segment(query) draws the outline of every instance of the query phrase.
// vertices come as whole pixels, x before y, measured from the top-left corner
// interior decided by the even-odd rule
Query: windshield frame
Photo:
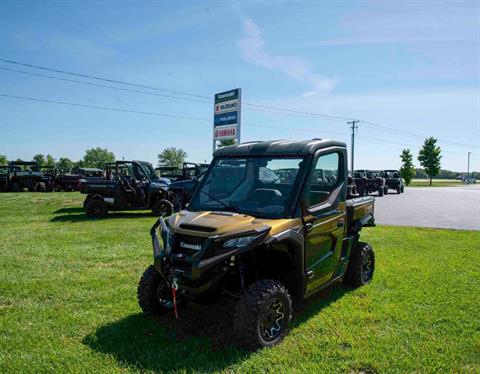
[[[294,159],[298,159],[299,163],[304,162],[299,167],[287,199],[285,202],[283,211],[279,214],[271,214],[251,211],[240,209],[230,210],[236,213],[249,215],[257,218],[274,219],[288,218],[293,216],[295,211],[296,202],[301,190],[310,164],[308,156],[295,155],[289,156],[274,156],[268,155],[264,156],[252,155],[246,155],[244,156],[230,156],[214,157],[208,168],[204,174],[202,179],[195,191],[186,210],[194,212],[205,211],[223,211],[227,210],[224,206],[214,207],[216,208],[203,209],[200,203],[199,206],[200,210],[196,208],[195,204],[201,193],[202,195],[205,191],[202,192],[204,185],[217,164],[220,160],[251,159],[266,159],[271,160]],[[234,188],[235,189],[247,178],[246,174],[237,184]]]
[[[151,182],[158,179],[157,175],[154,168],[153,167],[150,163],[146,162],[139,162],[140,166],[148,180]],[[151,176],[150,174],[151,172]]]

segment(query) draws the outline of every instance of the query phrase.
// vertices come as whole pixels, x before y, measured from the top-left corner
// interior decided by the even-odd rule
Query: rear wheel
[[[46,190],[46,186],[44,182],[38,182],[35,186],[35,192],[45,192]]]
[[[86,215],[92,218],[100,218],[105,217],[108,212],[108,207],[103,199],[95,198],[97,199],[92,199],[87,203],[86,208]]]
[[[401,193],[404,193],[404,187],[402,184],[401,189]]]
[[[248,349],[255,349],[272,346],[280,342],[286,334],[292,315],[292,303],[291,298],[287,290],[280,282],[273,280],[261,280],[254,283],[247,288],[238,302],[236,308],[234,320],[234,333],[238,344]]]
[[[167,217],[173,214],[174,208],[173,204],[169,201],[165,199],[160,199],[158,200],[157,200],[153,203],[151,208],[152,212],[155,216],[160,216],[160,217],[164,216]]]
[[[171,290],[157,271],[153,266],[149,266],[142,275],[137,290],[138,303],[140,307],[145,315],[157,315],[164,311],[169,310],[173,308],[173,302],[171,292]]]
[[[348,266],[344,278],[344,282],[351,287],[359,287],[368,283],[372,280],[375,266],[375,259],[374,252],[371,246],[367,243],[359,242],[351,254]]]
[[[387,195],[388,193],[388,188],[386,185],[384,188],[384,194]]]
[[[12,185],[12,192],[20,192],[21,190],[21,188],[20,183],[16,182],[15,181]]]
[[[396,188],[397,194],[400,194],[401,192],[401,187],[399,186]]]

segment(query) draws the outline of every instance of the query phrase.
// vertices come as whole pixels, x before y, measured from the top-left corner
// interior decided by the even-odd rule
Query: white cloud
[[[305,92],[303,96],[308,97],[313,96],[320,92],[327,92],[333,90],[337,80],[313,73],[311,64],[299,57],[286,55],[273,55],[265,50],[265,41],[261,31],[257,24],[251,18],[246,18],[243,22],[244,36],[236,42],[241,50],[244,59],[249,62],[268,69],[281,72],[287,76],[310,87],[309,91]]]

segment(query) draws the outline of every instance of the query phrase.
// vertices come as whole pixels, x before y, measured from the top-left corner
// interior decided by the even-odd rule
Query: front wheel
[[[379,187],[378,190],[378,196],[384,196],[384,189],[383,187]]]
[[[401,193],[404,193],[404,186],[402,186],[401,189]]]
[[[88,217],[95,218],[101,218],[106,216],[108,212],[108,207],[104,200],[99,198],[97,198],[90,200],[86,205],[86,206],[85,210]]]
[[[173,214],[174,208],[173,204],[169,201],[165,199],[160,199],[155,201],[152,205],[151,209],[153,214],[156,216],[164,217],[163,216],[167,217]]]
[[[272,346],[280,342],[287,333],[288,326],[292,317],[292,303],[291,298],[287,290],[280,282],[273,280],[261,280],[254,283],[247,288],[238,302],[236,308],[234,320],[234,333],[238,344],[245,348],[254,350],[260,348]]]
[[[386,185],[384,188],[384,194],[387,195],[388,193],[388,188]]]
[[[371,246],[367,243],[359,242],[351,254],[348,266],[344,278],[344,282],[351,287],[359,287],[368,283],[372,280],[375,266],[375,259],[374,252]]]
[[[153,266],[149,266],[142,275],[137,290],[137,297],[139,305],[145,315],[157,315],[167,310],[171,310],[174,306],[170,289],[161,276]]]
[[[399,185],[396,190],[397,190],[397,194],[400,194],[401,192],[401,188]]]

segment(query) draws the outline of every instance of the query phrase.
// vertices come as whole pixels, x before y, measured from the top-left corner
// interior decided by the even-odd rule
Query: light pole
[[[472,152],[468,152],[468,156],[467,171],[467,177],[471,176],[470,175],[470,156]]]

